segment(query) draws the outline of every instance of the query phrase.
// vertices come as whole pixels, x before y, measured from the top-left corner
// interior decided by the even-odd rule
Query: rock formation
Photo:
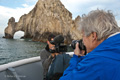
[[[79,16],[74,20],[72,20],[72,13],[68,11],[65,7],[60,1],[61,0],[38,0],[38,1],[34,8],[27,14],[22,15],[17,23],[16,21],[15,23],[15,20],[12,16],[9,20],[7,28],[5,30],[5,38],[13,38],[13,37],[15,33],[15,32],[19,31],[23,31],[25,34],[24,33],[24,38],[31,38],[35,41],[41,41],[45,42],[49,33],[53,33],[57,35],[60,34],[64,36],[67,43],[71,42],[72,39],[80,39],[81,37],[78,30],[77,29],[79,25],[80,20],[80,16]]]

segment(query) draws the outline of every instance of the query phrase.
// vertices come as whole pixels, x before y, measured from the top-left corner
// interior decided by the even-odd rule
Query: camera
[[[78,41],[79,45],[79,49],[81,50],[85,50],[85,55],[87,53],[86,50],[86,48],[84,44],[83,45],[83,40],[82,39],[80,40],[73,40],[71,44],[71,46],[74,50],[76,48],[76,44]]]
[[[52,53],[58,53],[63,52],[67,52],[67,45],[62,44],[64,43],[64,37],[61,35],[59,35],[55,37],[53,41],[50,41],[50,43],[55,45],[55,49],[53,50],[50,49],[49,51]]]

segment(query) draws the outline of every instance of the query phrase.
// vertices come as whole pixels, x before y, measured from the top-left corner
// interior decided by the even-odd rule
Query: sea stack
[[[57,35],[60,34],[64,36],[67,43],[69,43],[72,41],[70,40],[76,39],[80,39],[81,37],[80,32],[78,30],[80,19],[81,19],[79,15],[75,20],[72,20],[72,13],[66,9],[64,5],[62,4],[60,0],[38,0],[38,1],[33,9],[27,14],[22,15],[19,20],[20,21],[16,22],[15,21],[14,17],[11,17],[8,22],[8,25],[5,30],[5,38],[13,38],[13,37],[15,33],[15,32],[19,31],[23,31],[24,33],[24,37],[22,38],[30,38],[35,41],[39,41],[46,42],[47,38],[50,33],[53,33]]]

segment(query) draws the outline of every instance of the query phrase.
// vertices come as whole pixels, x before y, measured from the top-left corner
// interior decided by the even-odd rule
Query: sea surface
[[[33,57],[40,56],[40,51],[45,48],[46,44],[47,43],[38,42],[34,42],[30,39],[22,39],[18,38],[14,39],[9,39],[1,38],[4,36],[0,34],[0,65],[15,61],[18,61],[19,60]],[[70,46],[68,49],[69,52],[72,50]]]
[[[2,35],[0,35],[0,65],[3,64],[19,60],[32,57],[35,57],[40,55],[40,51],[46,46],[46,43],[38,42],[34,42],[29,39],[18,39],[20,38],[16,39],[8,39],[2,38]]]

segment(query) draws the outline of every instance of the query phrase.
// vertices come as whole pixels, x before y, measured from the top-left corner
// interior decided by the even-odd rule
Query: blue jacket
[[[119,34],[112,36],[105,40],[98,46],[92,51],[85,56],[83,57],[79,57],[75,55],[73,55],[73,59],[72,57],[70,61],[70,66],[65,70],[63,76],[58,80],[120,80],[120,34]]]

